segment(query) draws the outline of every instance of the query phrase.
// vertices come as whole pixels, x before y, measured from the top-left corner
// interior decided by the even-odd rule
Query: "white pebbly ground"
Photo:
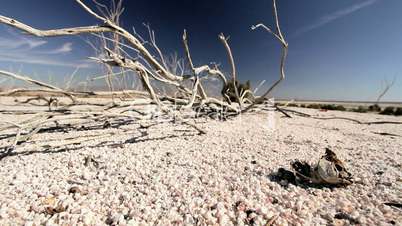
[[[341,120],[318,120],[299,117],[283,118],[281,113],[264,113],[241,116],[225,122],[211,121],[200,124],[209,134],[197,136],[192,129],[185,126],[164,124],[152,127],[144,137],[135,125],[125,126],[126,132],[116,129],[45,134],[38,134],[33,139],[38,142],[23,145],[15,151],[19,154],[0,160],[0,225],[210,225],[265,225],[272,219],[274,225],[402,225],[402,210],[384,205],[385,202],[402,202],[402,137],[383,136],[372,132],[384,132],[402,135],[402,125],[361,125]],[[296,159],[316,162],[327,147],[331,148],[346,165],[356,182],[345,188],[321,188],[295,186],[291,184],[283,186],[269,179],[281,166],[289,169],[289,163]],[[120,134],[63,148],[46,150],[42,146],[47,143],[58,143],[61,137],[76,137],[81,135],[98,134],[112,131]],[[402,121],[400,117],[330,111],[324,112],[308,109],[296,109],[306,112],[323,116],[349,117],[366,121],[385,120]],[[85,167],[84,159],[89,156],[99,164],[91,163]],[[336,219],[335,214],[343,213],[352,219]],[[7,115],[1,115],[0,119],[9,119]],[[0,146],[6,146],[4,139]],[[132,142],[123,144],[127,139]]]

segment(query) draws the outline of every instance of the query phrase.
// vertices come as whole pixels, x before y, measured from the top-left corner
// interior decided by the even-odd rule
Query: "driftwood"
[[[0,15],[0,22],[15,28],[27,34],[39,37],[51,37],[90,34],[99,39],[102,45],[89,44],[98,52],[98,56],[90,58],[106,67],[106,75],[97,76],[87,81],[105,79],[110,89],[108,93],[112,98],[111,102],[90,101],[89,98],[95,98],[104,97],[101,93],[71,90],[73,77],[77,70],[71,75],[65,89],[18,74],[0,70],[0,76],[20,80],[39,87],[33,90],[17,89],[0,92],[0,96],[7,96],[26,95],[31,97],[22,101],[18,104],[47,106],[47,111],[13,111],[13,113],[26,113],[33,114],[32,118],[16,124],[12,122],[0,122],[0,132],[8,132],[14,130],[13,140],[10,146],[5,147],[2,155],[6,156],[20,144],[28,142],[38,133],[63,128],[69,129],[96,128],[119,125],[123,122],[128,123],[141,123],[145,121],[153,121],[157,115],[167,118],[166,122],[173,122],[186,125],[194,129],[200,134],[207,133],[194,120],[199,117],[210,116],[210,114],[219,115],[224,118],[233,117],[246,112],[262,102],[285,77],[284,69],[288,46],[280,27],[276,1],[273,0],[273,7],[276,33],[261,23],[251,28],[255,29],[261,27],[268,31],[282,44],[283,48],[280,70],[280,79],[276,82],[260,97],[254,98],[250,85],[243,86],[238,82],[235,61],[227,37],[221,33],[218,37],[224,46],[232,69],[230,77],[224,74],[216,64],[196,66],[192,61],[187,31],[183,33],[183,42],[186,60],[191,70],[185,70],[185,64],[178,61],[171,65],[157,44],[154,31],[146,24],[150,41],[145,41],[136,31],[130,32],[121,26],[119,20],[123,10],[121,1],[116,2],[111,9],[95,1],[96,11],[80,0],[76,0],[77,4],[89,14],[102,23],[101,25],[43,30],[35,28],[9,17]],[[137,90],[128,90],[116,91],[113,87],[113,78],[120,75],[124,77],[127,71],[138,77],[145,92]],[[233,92],[234,96],[222,91],[222,97],[212,97],[207,95],[203,81],[215,75],[222,83],[222,89]],[[156,83],[174,88],[174,95],[159,92]],[[79,105],[91,105],[98,108],[93,110],[80,111],[74,108]],[[153,108],[151,112],[144,111],[144,105]],[[64,143],[65,145],[74,144],[75,140]],[[136,56],[131,56],[128,52],[135,52]],[[128,101],[124,100],[123,96],[129,96]],[[69,122],[74,119],[74,123]]]
[[[118,19],[123,10],[116,10],[110,15],[101,15],[97,13],[80,0],[75,1],[88,13],[97,19],[103,22],[103,26],[93,26],[66,28],[49,30],[40,30],[8,17],[0,16],[0,22],[14,27],[32,35],[40,37],[49,37],[71,35],[75,35],[87,33],[103,33],[108,32],[114,35],[113,41],[116,48],[110,49],[104,45],[104,51],[109,57],[105,59],[97,58],[91,58],[108,66],[117,67],[127,70],[133,71],[140,76],[144,87],[148,92],[151,98],[161,107],[158,96],[150,83],[150,77],[161,82],[176,86],[180,92],[184,92],[184,95],[192,97],[189,103],[195,103],[194,96],[205,104],[219,104],[227,107],[227,104],[208,98],[203,90],[201,82],[197,83],[197,89],[189,90],[184,87],[180,82],[191,78],[194,80],[203,72],[213,75],[218,75],[226,86],[227,80],[222,72],[216,66],[213,70],[207,65],[195,68],[192,62],[187,42],[187,36],[185,31],[183,39],[188,60],[193,70],[193,76],[183,76],[174,74],[168,69],[162,53],[156,44],[154,33],[148,27],[150,34],[150,42],[160,57],[160,59],[155,58],[149,49],[147,49],[141,40],[142,38],[131,33],[119,26]],[[260,26],[271,32],[283,44],[284,49],[281,66],[281,81],[284,77],[284,63],[287,51],[287,44],[280,29],[275,0],[273,2],[277,33],[274,33],[262,23],[252,28],[254,29]],[[222,34],[218,36],[224,45],[228,53],[228,57],[232,66],[232,78],[235,83],[236,79],[236,70],[233,56],[226,37]],[[138,59],[133,59],[127,56],[121,55],[123,48],[128,46],[138,52]],[[236,95],[240,108],[239,113],[242,108],[243,102],[236,86],[234,86]],[[13,75],[14,78],[22,79],[29,82],[39,85],[44,86],[45,84],[30,80],[29,78]],[[256,103],[268,95],[271,91],[280,81],[278,81],[260,98],[256,99]],[[56,90],[54,86],[46,87],[52,90]],[[247,109],[253,108],[253,102]],[[5,72],[4,75],[11,75],[13,74]],[[121,43],[122,38],[127,44]],[[101,8],[105,6],[97,4]],[[106,38],[102,40],[112,40]]]

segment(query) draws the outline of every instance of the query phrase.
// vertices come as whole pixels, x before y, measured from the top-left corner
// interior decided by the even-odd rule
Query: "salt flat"
[[[320,120],[296,116],[287,119],[279,112],[261,112],[244,115],[227,121],[201,120],[198,124],[209,133],[201,135],[183,125],[161,124],[143,130],[137,125],[127,125],[113,129],[72,131],[45,133],[36,134],[32,142],[23,144],[15,150],[16,154],[0,160],[0,225],[103,225],[107,224],[118,225],[264,225],[272,219],[273,225],[349,225],[355,223],[363,225],[402,225],[402,210],[383,204],[387,202],[402,202],[402,125],[362,125],[343,120]],[[271,180],[271,176],[281,167],[289,169],[290,162],[297,159],[316,163],[327,147],[331,148],[346,165],[355,182],[346,188],[326,188],[297,186],[290,184],[280,184]],[[400,117],[332,111],[320,112],[316,110],[291,108],[311,114],[324,117],[348,117],[364,121],[402,121]],[[98,134],[108,134],[95,140],[86,139],[79,144],[49,148],[68,138],[81,137]],[[0,119],[17,121],[25,117],[2,114]],[[5,147],[10,140],[1,139],[0,146]],[[400,136],[382,135],[378,133],[388,133]]]

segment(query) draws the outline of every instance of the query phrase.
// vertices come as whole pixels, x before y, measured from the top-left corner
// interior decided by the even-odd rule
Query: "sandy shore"
[[[135,125],[126,125],[119,129],[96,130],[37,134],[33,142],[23,145],[15,151],[19,154],[2,159],[0,163],[0,225],[106,225],[266,225],[271,219],[274,225],[402,225],[402,210],[384,205],[385,202],[402,202],[402,137],[379,135],[384,132],[402,136],[402,125],[362,125],[342,120],[319,120],[299,117],[285,118],[279,113],[266,112],[247,115],[226,122],[208,121],[199,124],[209,133],[205,135],[198,135],[192,130],[182,125],[161,124],[144,130]],[[281,167],[289,168],[289,163],[296,159],[314,162],[318,160],[327,146],[338,154],[354,177],[355,183],[345,188],[326,188],[304,187],[272,181],[269,177]],[[402,121],[401,117],[331,111],[321,112],[311,109],[297,109],[304,112],[324,116],[350,117],[364,121],[388,120]],[[60,138],[73,137],[114,132],[100,139],[54,149],[46,149],[46,144],[60,143]],[[1,120],[21,120],[9,115],[0,115]],[[2,139],[0,144],[3,148],[7,143]]]

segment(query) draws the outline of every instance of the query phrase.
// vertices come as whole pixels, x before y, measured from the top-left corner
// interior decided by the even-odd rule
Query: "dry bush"
[[[308,107],[306,108],[317,109],[321,109],[321,105],[319,104],[310,104],[306,106]]]
[[[375,105],[370,105],[369,107],[369,111],[374,112],[381,112],[382,109],[381,108],[378,104],[373,104]]]
[[[290,103],[286,105],[289,107],[299,107],[299,105],[295,103]]]
[[[358,106],[358,107],[351,110],[351,111],[359,113],[367,113],[369,111],[367,107],[362,106]]]
[[[402,107],[397,107],[395,110],[394,115],[397,116],[402,116]]]
[[[389,107],[385,107],[380,113],[380,114],[385,115],[394,115],[395,113],[395,108],[390,106]]]

